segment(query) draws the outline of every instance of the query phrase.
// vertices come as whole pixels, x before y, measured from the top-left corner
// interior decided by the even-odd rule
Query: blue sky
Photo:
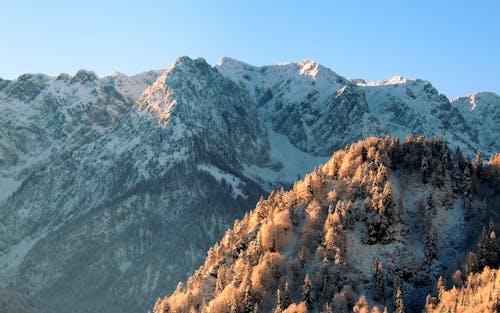
[[[430,80],[439,91],[450,97],[481,91],[493,91],[500,95],[500,0],[470,1],[294,1],[261,1],[213,0],[139,1],[123,0],[51,1],[1,0],[0,5],[0,77],[10,79],[27,72],[41,72],[53,75],[62,72],[73,74],[80,68],[91,69],[101,76],[117,71],[132,74],[150,69],[167,68],[178,55],[202,56],[213,65],[221,56],[228,56],[256,65],[272,64],[287,61],[314,60],[347,77],[360,77],[370,81],[386,79],[396,75]]]

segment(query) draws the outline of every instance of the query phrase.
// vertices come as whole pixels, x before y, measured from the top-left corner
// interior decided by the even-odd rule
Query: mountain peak
[[[302,75],[308,75],[312,77],[315,80],[320,70],[320,66],[317,62],[309,60],[305,60],[297,64],[300,68],[299,73]]]
[[[389,79],[380,81],[370,82],[367,83],[362,81],[358,82],[359,85],[374,86],[395,85],[396,84],[404,84],[410,81],[416,81],[414,80],[410,80],[398,75]]]

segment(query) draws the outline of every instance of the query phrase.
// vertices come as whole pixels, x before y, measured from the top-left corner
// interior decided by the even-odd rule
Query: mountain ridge
[[[480,148],[488,158],[495,151],[496,141],[489,147],[499,130],[492,126],[490,134],[478,131],[479,123],[470,124],[460,113],[448,113],[450,102],[443,99],[433,87],[421,82],[409,94],[405,85],[373,87],[360,86],[313,62],[292,63],[263,67],[242,66],[244,70],[232,72],[222,66],[210,66],[204,60],[182,57],[163,73],[156,71],[129,77],[118,74],[102,78],[84,69],[73,76],[62,74],[55,77],[40,75],[25,75],[14,81],[0,81],[0,285],[16,287],[1,294],[19,294],[36,303],[36,299],[50,299],[48,311],[74,309],[82,312],[143,310],[159,296],[174,289],[175,283],[186,278],[202,261],[206,251],[234,220],[253,207],[259,197],[283,186],[288,186],[326,160],[333,151],[370,134],[383,136],[397,129],[401,137],[424,130],[421,121],[433,126],[428,135],[436,135],[448,120],[455,126],[444,136],[447,141],[462,148],[467,157]],[[495,97],[486,115],[493,124],[499,116]],[[427,115],[406,109],[411,103],[425,103]],[[477,108],[490,98],[477,97]],[[100,252],[98,258],[88,258],[96,250]],[[381,109],[372,116],[370,106]],[[99,281],[103,281],[108,287],[104,292]],[[91,286],[82,290],[81,284]]]

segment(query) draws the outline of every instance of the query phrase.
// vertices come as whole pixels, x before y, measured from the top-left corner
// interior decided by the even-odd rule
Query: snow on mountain
[[[267,199],[263,199],[241,220],[236,220],[233,227],[209,250],[205,262],[185,284],[180,284],[172,295],[156,302],[154,312],[254,312],[256,305],[261,312],[370,312],[369,307],[389,308],[393,312],[423,312],[427,294],[435,294],[439,300],[442,291],[433,291],[438,282],[440,275],[460,288],[468,275],[486,266],[500,266],[500,243],[496,235],[500,210],[497,200],[500,178],[498,164],[472,165],[450,151],[442,139],[430,141],[423,137],[411,139],[401,144],[397,138],[389,137],[381,139],[371,137],[334,153],[332,158],[299,181],[289,190],[272,192]],[[297,305],[308,310],[296,310]],[[480,173],[490,172],[487,177]]]
[[[368,135],[384,136],[389,133],[403,137],[408,133],[442,135],[452,145],[460,145],[468,156],[480,148],[487,157],[497,151],[498,123],[498,97],[476,97],[477,110],[469,113],[470,103],[467,99],[449,101],[425,81],[396,79],[381,84],[368,84],[360,80],[348,80],[312,61],[256,67],[225,57],[214,68],[200,59],[181,57],[167,71],[151,71],[128,77],[118,72],[103,79],[84,69],[73,76],[61,74],[56,77],[28,73],[12,81],[0,79],[0,287],[0,304],[5,294],[47,307],[47,311],[114,312],[144,311],[154,299],[172,291],[178,281],[186,279],[202,261],[209,246],[218,239],[232,222],[253,206],[260,196],[271,190],[290,185],[328,159],[333,151]]]
[[[485,151],[500,151],[500,144],[498,130],[500,127],[500,97],[494,93],[482,92],[465,97],[461,97],[453,99],[451,101],[452,106],[456,108],[469,124],[473,125],[474,135],[481,147],[484,147]]]
[[[308,60],[297,64],[288,63],[271,66],[256,67],[228,58],[222,58],[216,66],[219,71],[245,88],[259,105],[260,112],[278,133],[286,135],[293,144],[302,150],[317,155],[327,156],[334,150],[371,135],[383,136],[390,134],[402,139],[410,133],[432,137],[443,135],[452,147],[460,146],[466,154],[471,156],[478,150],[489,156],[497,152],[497,147],[491,144],[490,138],[494,135],[499,136],[498,117],[498,96],[491,94],[483,100],[491,108],[490,117],[485,125],[471,120],[472,116],[463,113],[469,106],[462,101],[456,100],[449,100],[438,92],[429,82],[418,79],[408,79],[397,76],[386,81],[367,83],[363,80],[347,80],[330,70]],[[485,144],[483,137],[476,134],[485,131],[492,135],[485,134],[489,142]]]

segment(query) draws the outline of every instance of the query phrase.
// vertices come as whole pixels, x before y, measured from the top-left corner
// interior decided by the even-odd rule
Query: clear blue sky
[[[73,74],[80,68],[91,69],[101,76],[110,74],[117,70],[131,75],[149,69],[167,68],[178,55],[202,56],[213,65],[221,56],[228,56],[256,65],[272,64],[287,61],[314,60],[347,77],[361,77],[369,81],[386,79],[396,75],[430,80],[440,91],[450,97],[481,91],[493,91],[500,95],[500,0],[470,1],[373,1],[300,1],[240,0],[212,1],[166,0],[162,1],[142,0],[31,1],[21,0],[0,0],[0,77],[10,79],[27,72],[41,72],[53,75],[62,72]]]

